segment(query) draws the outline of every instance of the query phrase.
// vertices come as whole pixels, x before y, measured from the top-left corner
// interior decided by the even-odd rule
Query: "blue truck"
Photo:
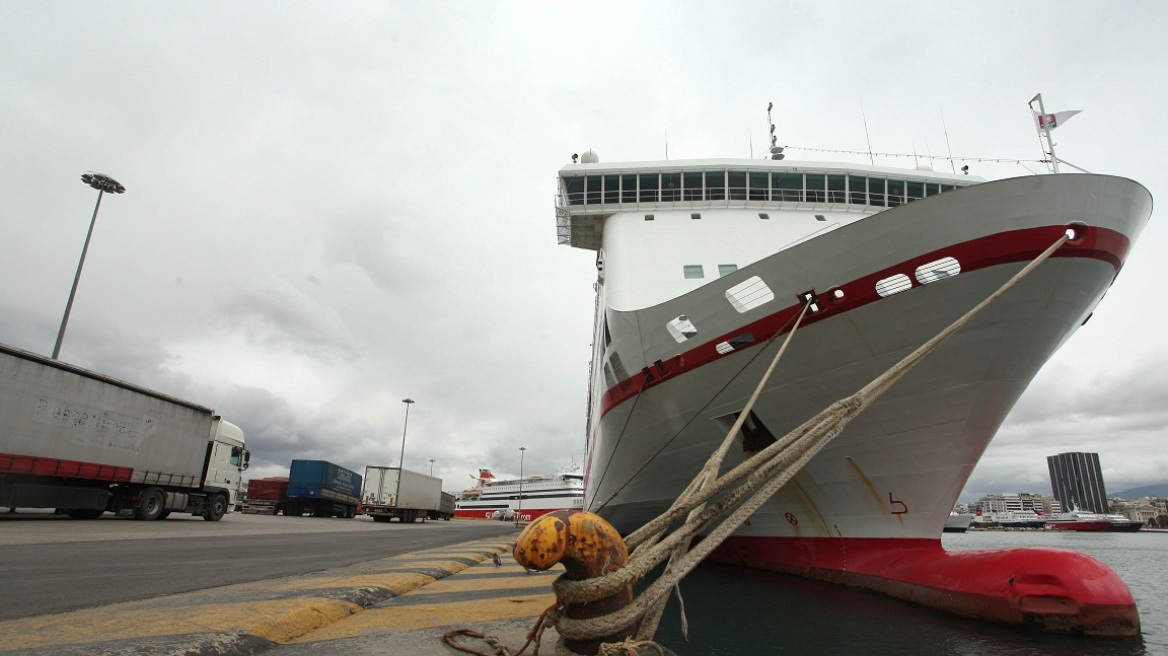
[[[351,518],[356,515],[362,488],[362,475],[330,462],[321,460],[293,460],[289,472],[287,494],[281,505],[284,516],[301,516],[307,512],[316,517],[332,517]]]

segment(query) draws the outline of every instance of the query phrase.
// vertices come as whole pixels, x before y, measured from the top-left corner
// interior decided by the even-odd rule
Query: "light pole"
[[[410,406],[416,402],[409,398],[401,400],[406,406],[405,419],[403,425],[403,434],[401,448],[401,453],[399,457],[399,471],[395,493],[394,502],[396,506],[399,502],[400,496],[400,490],[402,475],[402,471],[404,471],[404,453],[406,438],[406,431],[408,427],[408,415]]]
[[[110,177],[99,173],[88,173],[81,176],[81,180],[99,192],[77,269],[52,355],[52,359],[57,359],[60,351],[63,339],[89,245],[103,194],[108,193],[120,194],[125,192],[125,187]]]
[[[523,489],[523,464],[526,447],[520,447],[519,449],[521,453],[521,461],[519,485],[519,493],[518,508],[515,519],[517,525],[521,521],[522,511]]]
[[[435,460],[436,459],[429,459],[429,461],[431,465],[430,471],[430,475],[433,476],[433,468]]]

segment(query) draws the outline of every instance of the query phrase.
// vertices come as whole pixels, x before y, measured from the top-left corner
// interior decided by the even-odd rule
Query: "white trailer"
[[[367,466],[363,483],[361,508],[364,513],[370,515],[375,521],[384,522],[396,517],[402,522],[413,522],[417,519],[438,518],[450,519],[443,516],[441,498],[442,480],[432,476],[395,467]]]
[[[234,506],[249,459],[241,430],[204,407],[69,364],[0,344],[0,506],[15,508],[53,508],[79,519],[97,518],[106,510],[144,520],[162,519],[172,512],[188,512],[215,522]]]

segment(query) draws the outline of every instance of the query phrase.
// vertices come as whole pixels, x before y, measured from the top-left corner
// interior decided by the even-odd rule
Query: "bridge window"
[[[704,272],[703,265],[683,265],[683,274],[685,279],[700,279],[704,278]]]
[[[900,180],[889,180],[887,184],[888,207],[894,207],[904,204],[905,183]]]
[[[661,176],[661,202],[673,202],[681,200],[681,174],[677,173],[663,173]]]
[[[659,183],[659,177],[656,172],[651,174],[641,174],[639,177],[639,201],[645,203],[652,203],[657,201],[657,195]]]
[[[803,199],[803,176],[798,173],[785,172],[776,176],[772,176],[772,199],[787,202],[801,202]]]
[[[637,176],[634,174],[621,174],[621,181],[622,188],[621,193],[621,201],[624,203],[634,203],[637,199]]]
[[[876,206],[882,207],[886,205],[885,199],[886,181],[883,179],[870,178],[868,181],[869,197],[869,205]]]
[[[868,179],[862,176],[848,175],[848,183],[850,195],[850,202],[854,204],[868,205],[868,200],[867,187]]]
[[[809,202],[822,202],[826,199],[825,186],[825,182],[826,176],[821,174],[812,174],[810,173],[806,175],[806,200]]]
[[[846,186],[846,176],[842,174],[833,174],[827,176],[828,200],[829,203],[847,203]]]
[[[769,174],[764,172],[751,172],[749,175],[749,196],[750,200],[759,201],[764,201],[769,199]]]
[[[706,200],[724,200],[726,197],[726,177],[724,171],[707,171],[705,174],[706,190]]]
[[[603,185],[601,176],[597,175],[586,176],[586,204],[600,204]]]
[[[719,278],[733,273],[738,270],[737,264],[718,264]]]
[[[685,201],[698,201],[703,199],[703,174],[700,172],[688,172],[683,174],[683,182],[684,186],[683,195]]]
[[[907,201],[910,202],[924,198],[924,183],[917,181],[909,181],[906,183]]]
[[[743,171],[730,171],[728,174],[728,186],[730,199],[735,200],[745,200],[747,197],[747,174]]]
[[[583,176],[571,176],[564,178],[564,185],[565,191],[568,197],[568,201],[570,205],[582,205],[584,202],[584,192],[585,180]]]
[[[615,204],[620,202],[619,192],[620,194],[620,175],[604,175],[604,204]]]

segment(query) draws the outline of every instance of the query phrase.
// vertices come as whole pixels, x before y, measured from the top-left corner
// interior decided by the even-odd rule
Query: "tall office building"
[[[1097,453],[1070,452],[1047,457],[1053,494],[1055,498],[1059,500],[1064,511],[1076,510],[1104,513],[1109,512],[1104,481]]]

